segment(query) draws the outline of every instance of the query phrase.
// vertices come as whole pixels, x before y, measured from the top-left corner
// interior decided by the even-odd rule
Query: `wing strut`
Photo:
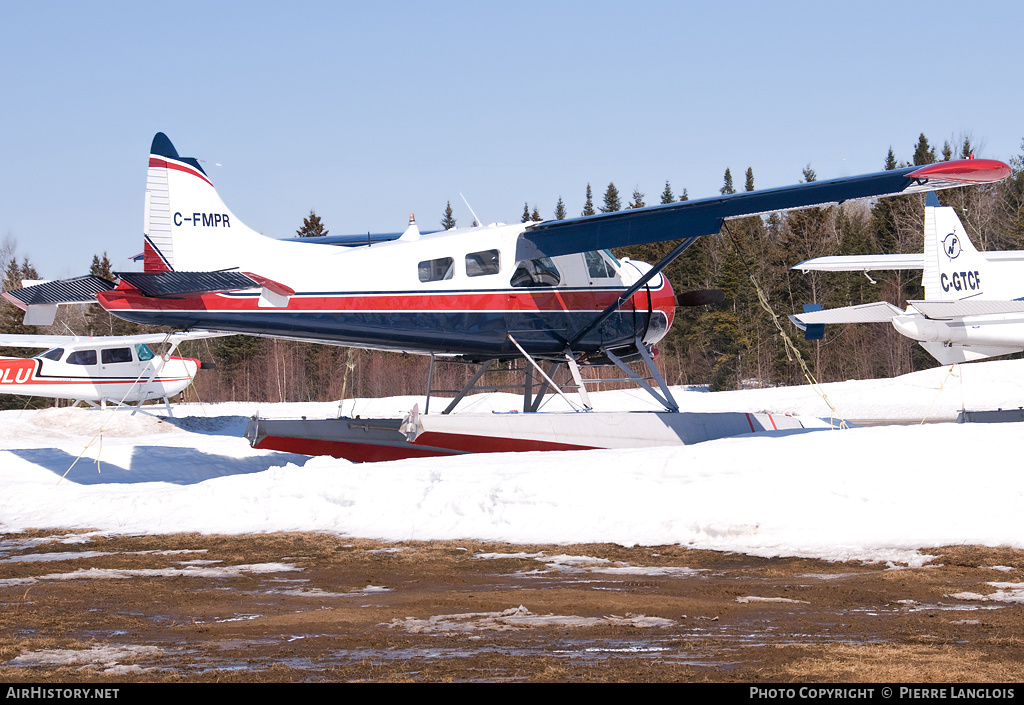
[[[643,357],[645,363],[657,382],[662,392],[661,396],[642,378],[632,370],[619,358],[609,350],[604,351],[617,367],[626,372],[628,376],[664,406],[669,412],[678,412],[679,408],[666,383],[657,368],[646,347],[638,337],[636,343],[637,349]]]
[[[619,295],[617,299],[599,314],[567,343],[566,349],[570,349],[620,308],[626,302],[652,279],[696,241],[696,237],[684,238],[672,251],[656,264],[634,284]]]

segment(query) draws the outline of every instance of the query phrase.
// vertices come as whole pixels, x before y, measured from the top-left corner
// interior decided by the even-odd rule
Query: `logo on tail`
[[[943,239],[943,246],[946,256],[951,260],[956,259],[960,254],[962,250],[960,240],[955,233],[950,233]]]

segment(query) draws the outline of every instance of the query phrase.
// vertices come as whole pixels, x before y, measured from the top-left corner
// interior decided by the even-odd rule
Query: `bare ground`
[[[968,546],[929,549],[936,558],[923,569],[790,558],[768,559],[667,546],[627,548],[615,545],[515,546],[468,542],[386,543],[309,533],[232,536],[175,535],[129,537],[38,533],[0,535],[0,678],[1,682],[564,681],[824,682],[1019,682],[1024,660],[1024,551]]]

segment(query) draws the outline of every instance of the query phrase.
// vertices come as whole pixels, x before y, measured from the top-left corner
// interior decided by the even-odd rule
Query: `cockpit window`
[[[510,282],[512,287],[520,287],[529,288],[538,287],[557,286],[560,281],[559,272],[550,258],[545,257],[533,260],[518,262]]]
[[[584,253],[589,274],[591,278],[610,278],[615,276],[615,270],[602,256],[600,252],[594,251],[589,251]]]
[[[64,352],[64,348],[55,348],[42,353],[38,357],[42,359],[47,359],[57,361],[63,356]]]
[[[126,347],[124,348],[113,348],[101,350],[101,360],[103,364],[131,363],[133,360],[131,348]]]
[[[152,359],[155,355],[151,349],[147,345],[143,344],[137,344],[135,347],[139,361],[147,361]]]
[[[472,277],[496,274],[500,271],[500,253],[496,248],[491,250],[483,251],[467,254],[465,259],[467,276]]]
[[[88,365],[93,365],[97,364],[97,350],[80,350],[71,353],[66,360],[67,364]]]
[[[450,257],[446,257],[418,262],[418,274],[420,282],[426,282],[452,279],[454,260]]]

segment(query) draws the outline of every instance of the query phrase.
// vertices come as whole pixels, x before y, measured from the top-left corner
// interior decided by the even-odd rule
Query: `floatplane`
[[[255,419],[248,434],[253,445],[367,460],[472,452],[662,444],[779,427],[780,420],[741,414],[727,421],[728,431],[707,431],[707,423],[682,413],[653,362],[653,347],[669,331],[677,305],[701,305],[721,298],[714,290],[676,294],[662,271],[701,236],[718,233],[727,220],[841,202],[998,181],[1011,172],[1003,162],[980,159],[949,162],[569,219],[507,225],[494,224],[422,234],[413,219],[399,236],[333,244],[313,238],[287,241],[268,238],[250,229],[226,207],[198,160],[181,156],[161,132],[152,141],[146,188],[143,272],[120,272],[118,284],[79,278],[74,291],[21,289],[29,312],[76,301],[94,300],[113,315],[139,323],[185,329],[194,328],[429,355],[478,365],[476,372],[440,415],[414,410],[403,419],[336,419],[287,423]],[[562,393],[551,377],[562,364],[570,371],[580,398],[575,411],[592,411],[579,366],[614,365],[653,396],[666,411],[635,414],[587,413],[583,422],[568,415],[536,414],[547,391]],[[450,413],[497,361],[524,360],[523,413],[502,422]],[[655,264],[615,258],[610,248],[678,240],[669,254]],[[636,375],[629,362],[644,362],[650,377]]]
[[[0,347],[25,348],[43,348],[43,352],[31,358],[0,357],[0,393],[71,400],[99,408],[112,404],[116,406],[132,406],[136,410],[146,401],[162,398],[170,415],[169,399],[188,387],[204,364],[197,359],[173,356],[174,350],[181,341],[225,335],[195,331],[183,333],[162,333],[127,336],[77,336],[0,334]],[[169,344],[169,350],[158,354],[149,346],[161,343]]]

